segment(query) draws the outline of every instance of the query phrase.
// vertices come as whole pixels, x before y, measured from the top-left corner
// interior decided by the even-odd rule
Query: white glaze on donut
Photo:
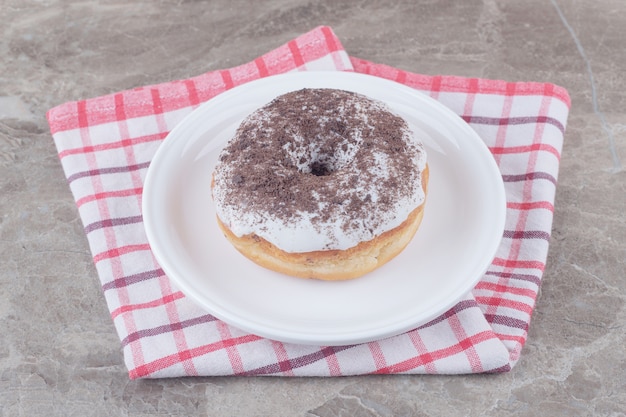
[[[400,225],[414,209],[424,202],[425,196],[421,184],[421,173],[426,165],[426,155],[423,145],[402,118],[396,115],[383,103],[355,93],[331,89],[304,89],[280,96],[247,117],[222,152],[214,173],[213,197],[218,217],[237,236],[256,234],[286,252],[295,253],[337,249],[344,250],[371,239]]]

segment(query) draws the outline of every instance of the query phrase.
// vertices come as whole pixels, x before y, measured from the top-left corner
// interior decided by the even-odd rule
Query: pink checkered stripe
[[[88,100],[67,103],[50,110],[48,118],[59,156],[81,217],[109,310],[122,344],[125,360],[131,378],[151,378],[193,375],[244,375],[331,376],[379,373],[463,373],[508,371],[516,362],[523,347],[547,255],[560,153],[570,102],[566,91],[548,83],[508,83],[500,81],[421,75],[349,57],[330,27],[319,27],[246,64],[226,70],[214,71],[189,79],[138,88]],[[141,202],[143,180],[151,159],[167,132],[199,104],[232,87],[268,75],[290,71],[311,69],[355,71],[392,79],[428,93],[451,108],[475,128],[493,152],[506,184],[508,207],[505,235],[494,262],[476,288],[447,313],[415,330],[385,340],[353,346],[326,347],[283,344],[240,331],[203,312],[174,287],[152,256],[142,225]]]

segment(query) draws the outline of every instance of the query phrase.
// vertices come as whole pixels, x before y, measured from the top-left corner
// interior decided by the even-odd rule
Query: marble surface
[[[189,0],[130,1],[0,0],[0,325],[0,416],[162,416],[435,416],[439,415],[558,416],[626,416],[626,69],[626,3],[622,0],[531,0],[522,2],[499,0],[402,0],[389,5],[380,0],[316,1],[273,0],[254,2],[238,0],[193,1]],[[123,365],[119,342],[104,302],[85,237],[44,117],[48,109],[63,102],[194,75],[243,63],[321,24],[331,25],[351,55],[417,72],[503,79],[511,81],[548,81],[569,89],[572,106],[562,157],[550,254],[527,343],[517,366],[508,374],[485,376],[375,376],[328,379],[244,378],[209,378],[130,381]]]

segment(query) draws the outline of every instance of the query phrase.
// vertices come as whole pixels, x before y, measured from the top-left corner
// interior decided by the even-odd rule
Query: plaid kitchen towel
[[[407,373],[414,374],[502,372],[510,370],[517,361],[526,338],[547,255],[560,156],[570,103],[567,91],[550,83],[514,83],[482,79],[421,75],[350,57],[329,27],[319,27],[248,63],[229,69],[209,72],[192,78],[143,87],[91,99],[66,103],[50,110],[47,116],[58,154],[79,211],[111,316],[119,335],[130,378],[225,375],[324,376]],[[154,259],[143,229],[141,207],[142,185],[152,157],[169,131],[198,105],[232,87],[267,75],[312,69],[360,72],[394,80],[427,93],[457,113],[476,130],[493,154],[504,179],[507,198],[507,217],[503,240],[492,263],[476,287],[445,314],[416,329],[391,338],[352,346],[311,346],[282,343],[250,334],[228,325],[200,309],[171,283]]]

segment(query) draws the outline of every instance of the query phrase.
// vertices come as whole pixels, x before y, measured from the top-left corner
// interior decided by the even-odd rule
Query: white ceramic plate
[[[150,166],[145,183],[143,199],[143,216],[148,239],[155,256],[166,273],[185,294],[214,316],[245,331],[279,341],[315,345],[343,345],[371,341],[402,333],[423,324],[448,310],[474,287],[492,260],[502,237],[505,215],[505,196],[501,175],[487,147],[472,129],[455,114],[434,100],[399,83],[361,74],[337,72],[302,72],[271,77],[251,82],[228,91],[202,105],[175,127],[158,150]],[[428,154],[430,173],[429,193],[421,227],[405,251],[380,269],[355,280],[336,282],[298,279],[269,271],[244,258],[225,239],[217,227],[210,192],[210,178],[219,152],[244,117],[278,95],[305,87],[327,87],[355,91],[386,102],[401,115],[422,135]]]

